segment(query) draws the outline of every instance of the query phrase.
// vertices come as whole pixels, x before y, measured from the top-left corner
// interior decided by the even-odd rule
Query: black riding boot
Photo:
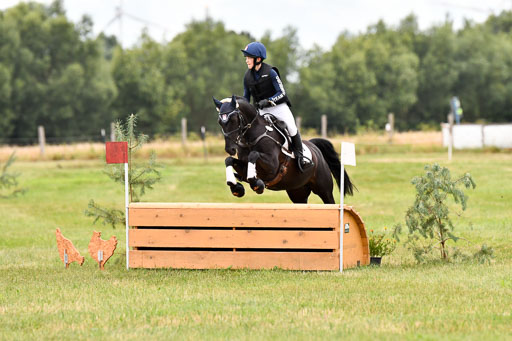
[[[301,172],[312,166],[313,166],[313,162],[307,158],[306,159],[303,155],[303,151],[302,142],[299,132],[298,131],[296,135],[291,137],[291,141],[292,143],[291,147],[296,157],[298,166]]]

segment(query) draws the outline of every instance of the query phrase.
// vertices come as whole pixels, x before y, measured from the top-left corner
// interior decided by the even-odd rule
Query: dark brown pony
[[[334,204],[332,175],[340,188],[340,181],[341,165],[338,155],[328,140],[318,138],[302,142],[310,149],[314,166],[308,168],[302,173],[298,168],[296,159],[290,157],[291,152],[285,147],[290,144],[285,142],[285,138],[269,120],[259,114],[258,110],[242,97],[233,96],[230,100],[217,101],[214,97],[214,102],[219,112],[219,123],[225,138],[225,150],[230,156],[225,159],[227,182],[234,196],[241,197],[245,194],[244,186],[237,180],[248,182],[253,190],[260,195],[266,187],[270,190],[285,190],[293,203],[306,203],[311,192],[317,195],[327,204]],[[344,194],[353,195],[353,184],[345,170],[344,175]],[[233,158],[236,153],[239,158]]]

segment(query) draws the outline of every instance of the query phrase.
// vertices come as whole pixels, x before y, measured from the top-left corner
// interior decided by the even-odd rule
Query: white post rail
[[[339,260],[340,272],[343,272],[343,253],[344,247],[343,249],[344,231],[344,164],[342,160],[341,165],[340,188],[340,241],[339,253],[340,251]]]
[[[124,164],[125,194],[125,213],[126,235],[126,268],[129,269],[129,203],[130,199],[129,194],[129,168],[128,149],[128,145],[126,141],[121,142],[106,142],[106,164]]]
[[[125,179],[125,209],[126,237],[126,265],[127,271],[129,268],[129,170],[128,163],[124,163]]]
[[[345,230],[344,225],[344,166],[347,165],[356,166],[355,147],[354,143],[341,142],[341,155],[340,160],[341,164],[340,185],[340,241],[339,248],[340,252],[339,259],[340,272],[343,272],[343,243]]]

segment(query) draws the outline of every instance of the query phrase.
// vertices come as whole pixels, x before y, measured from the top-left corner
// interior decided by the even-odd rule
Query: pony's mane
[[[249,104],[249,103],[246,99],[245,97],[241,96],[236,96],[235,94],[235,98],[237,102],[240,101],[245,102]],[[222,103],[231,102],[232,98],[233,97],[229,97],[225,98],[219,101]]]
[[[243,110],[247,110],[251,111],[252,114],[256,114],[256,110],[254,106],[250,104],[250,102],[244,97],[242,97],[236,96],[237,103],[242,107],[245,109]]]

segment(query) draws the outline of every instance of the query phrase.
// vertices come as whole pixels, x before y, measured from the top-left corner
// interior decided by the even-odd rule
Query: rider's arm
[[[249,89],[246,85],[244,79],[244,95],[243,95],[246,99],[249,103],[250,102],[251,94]]]
[[[281,80],[276,71],[272,69],[270,72],[270,76],[272,80],[272,83],[276,91],[276,92],[269,100],[273,101],[274,103],[284,97],[286,93],[283,85]]]

